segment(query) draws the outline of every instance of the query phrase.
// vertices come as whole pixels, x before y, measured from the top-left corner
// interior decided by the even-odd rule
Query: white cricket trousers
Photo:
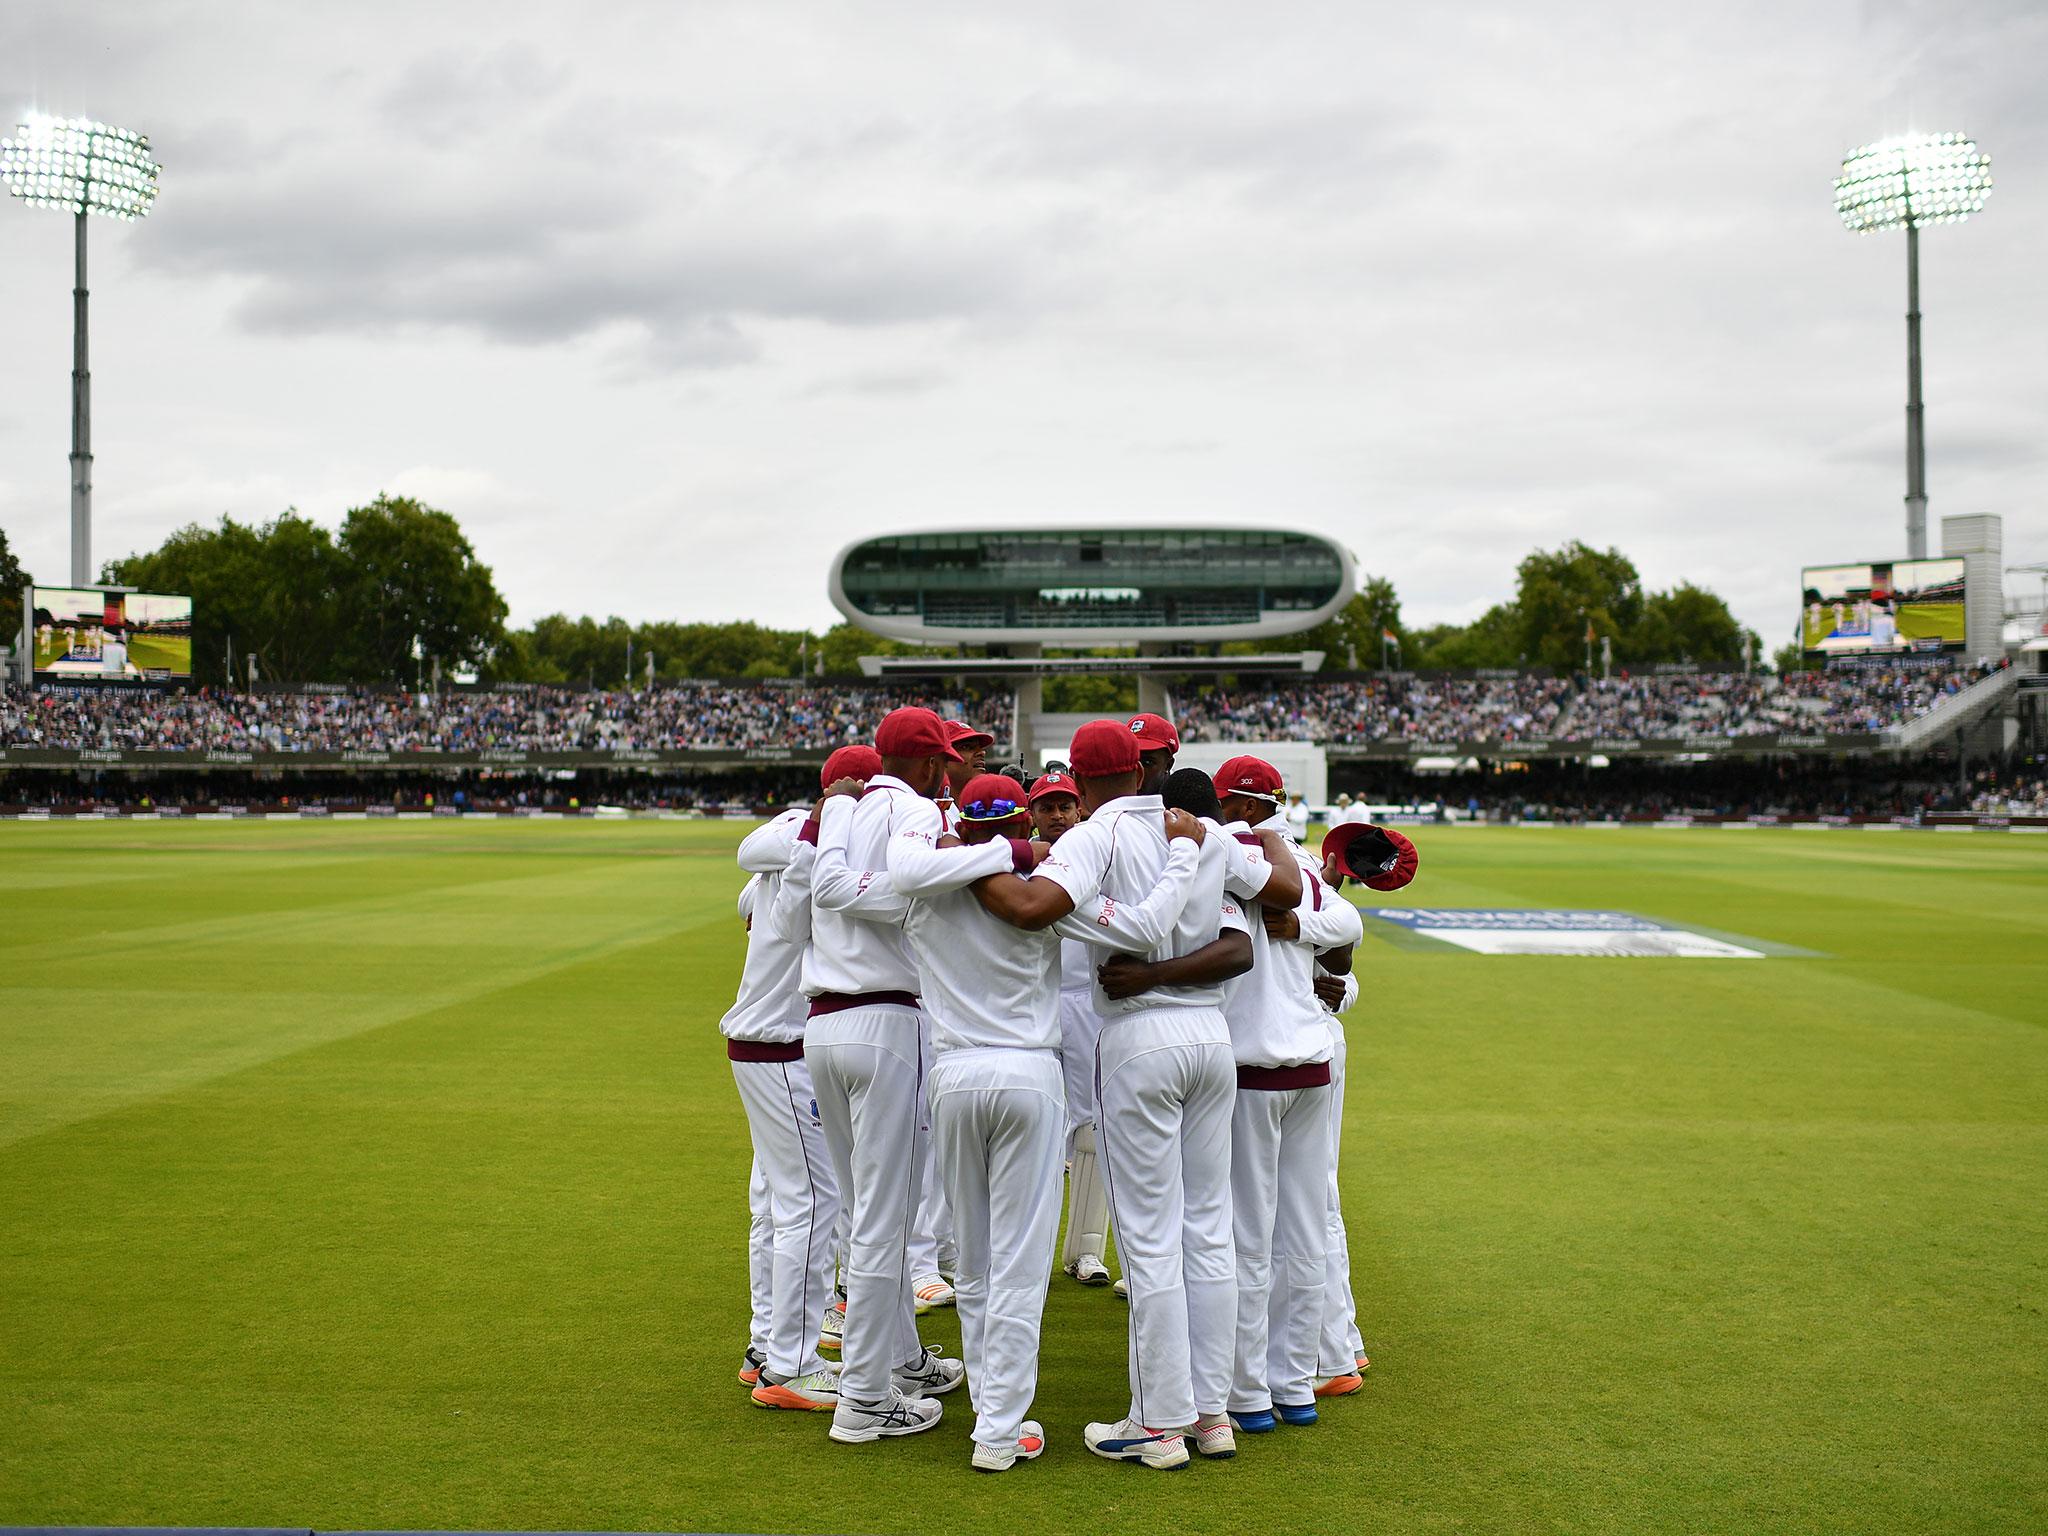
[[[1097,1048],[1098,1134],[1124,1273],[1130,1292],[1129,1366],[1132,1390],[1131,1417],[1154,1429],[1180,1428],[1225,1410],[1232,1370],[1236,1292],[1230,1185],[1231,1106],[1235,1093],[1235,1068],[1223,1014],[1214,1008],[1162,1008],[1105,1019]]]
[[[758,1344],[778,1378],[804,1374],[822,1367],[816,1349],[819,1316],[830,1298],[834,1231],[839,1212],[839,1188],[816,1112],[811,1074],[805,1059],[786,1061],[734,1061],[730,1063],[749,1125],[759,1177],[765,1188],[770,1241],[767,1256],[767,1342]]]
[[[1097,1117],[1094,1077],[1096,1044],[1102,1028],[1101,1016],[1095,1011],[1092,989],[1064,989],[1059,993],[1058,1010],[1062,1041],[1060,1051],[1066,1097],[1066,1127],[1069,1133],[1081,1126],[1094,1123]]]
[[[773,1248],[773,1225],[767,1181],[757,1155],[751,1162],[748,1196],[749,1205],[748,1264],[750,1300],[750,1347],[765,1359],[771,1330]]]
[[[919,1204],[913,1215],[906,1265],[914,1285],[918,1277],[952,1269],[957,1261],[954,1225],[943,1181],[936,1176],[931,1130],[932,1126],[928,1079],[920,1105],[925,1136]],[[926,1014],[921,1038],[922,1058],[928,1069],[935,1059],[930,1017]]]
[[[1276,1404],[1312,1404],[1327,1292],[1326,1252],[1330,1146],[1330,1085],[1273,1090],[1239,1084],[1232,1121],[1232,1189],[1237,1275],[1236,1348],[1229,1406],[1234,1413],[1266,1411]]]
[[[976,1415],[973,1440],[994,1447],[1013,1446],[1035,1396],[1046,1279],[1057,1234],[1066,1115],[1060,1065],[1055,1052],[1007,1048],[964,1048],[939,1053],[927,1081],[937,1168],[952,1210],[959,1253],[955,1286],[970,1396]]]
[[[1345,1029],[1334,1017],[1330,1024],[1334,1040],[1330,1091],[1331,1151],[1327,1206],[1326,1243],[1327,1281],[1317,1375],[1327,1377],[1355,1373],[1357,1357],[1365,1351],[1357,1323],[1355,1299],[1351,1284],[1348,1234],[1343,1216],[1338,1171],[1344,1121],[1345,1070],[1347,1050]]]
[[[906,1251],[912,1218],[919,1201],[923,1153],[920,1009],[898,1003],[868,1004],[811,1017],[806,1028],[806,1048],[823,1132],[847,1212],[845,1285],[847,1305],[841,1351],[840,1396],[861,1401],[881,1401],[891,1394],[891,1370],[921,1358]]]

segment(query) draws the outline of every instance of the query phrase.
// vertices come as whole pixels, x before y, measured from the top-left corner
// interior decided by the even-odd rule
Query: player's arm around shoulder
[[[1109,832],[1103,823],[1083,823],[1067,831],[1041,858],[1037,851],[1040,845],[1029,844],[1036,862],[1029,875],[1016,872],[991,876],[976,883],[973,889],[986,910],[1010,925],[1031,931],[1047,929],[1074,910],[1078,901],[1098,895],[1107,865]]]

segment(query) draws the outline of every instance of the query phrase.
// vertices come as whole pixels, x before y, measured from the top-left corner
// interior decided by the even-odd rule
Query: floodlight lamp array
[[[0,141],[0,171],[13,195],[30,204],[130,221],[146,216],[156,195],[160,167],[151,154],[147,137],[93,120],[31,116],[20,123],[14,137]]]
[[[1960,133],[1899,136],[1854,149],[1843,159],[1842,174],[1834,183],[1836,209],[1847,228],[1860,233],[1961,221],[1982,208],[1992,187],[1989,156],[1972,140]]]

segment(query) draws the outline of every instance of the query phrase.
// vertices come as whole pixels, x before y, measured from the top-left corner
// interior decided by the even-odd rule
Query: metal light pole
[[[1854,149],[1843,159],[1841,176],[1834,181],[1835,207],[1847,228],[1860,233],[1905,229],[1907,238],[1908,294],[1907,315],[1908,359],[1906,532],[1910,559],[1926,558],[1926,505],[1924,423],[1920,326],[1918,233],[1921,225],[1961,221],[1982,208],[1992,186],[1989,156],[1963,134],[1949,133],[1896,137]]]
[[[147,215],[156,194],[160,168],[151,155],[147,138],[94,120],[29,116],[18,125],[15,137],[0,142],[0,171],[13,195],[29,204],[72,212],[75,220],[74,350],[72,377],[71,518],[71,583],[82,588],[94,582],[91,543],[90,379],[88,357],[87,215],[96,214],[129,222]]]

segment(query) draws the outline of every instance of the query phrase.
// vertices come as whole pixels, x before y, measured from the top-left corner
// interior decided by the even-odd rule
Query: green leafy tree
[[[22,590],[33,581],[11,550],[4,530],[0,530],[0,646],[19,645],[22,620]]]
[[[1409,639],[1402,629],[1399,598],[1391,581],[1385,577],[1363,577],[1358,592],[1332,619],[1288,641],[1289,649],[1324,651],[1324,669],[1336,670],[1353,668],[1377,669],[1383,665],[1383,636],[1391,631],[1406,661]]]
[[[1409,666],[1430,670],[1511,667],[1524,664],[1522,645],[1523,623],[1516,605],[1505,603],[1496,605],[1468,626],[1439,626],[1416,633],[1411,639]]]
[[[336,651],[350,621],[341,598],[341,558],[328,531],[289,510],[267,524],[243,524],[223,515],[217,528],[191,524],[171,534],[157,550],[106,562],[103,579],[147,590],[188,594],[193,598],[193,663],[195,679],[208,684],[246,681],[246,656],[257,654],[262,679],[289,682],[335,679]],[[226,677],[228,644],[236,656],[235,678]]]
[[[503,634],[507,607],[454,517],[413,500],[380,495],[370,505],[349,511],[335,540],[342,568],[341,608],[348,618],[336,660],[345,681],[413,680],[423,658],[438,659],[445,669],[485,665]]]
[[[1595,655],[1600,637],[1615,639],[1617,655],[1627,654],[1627,642],[1643,620],[1645,601],[1638,572],[1632,562],[1614,548],[1600,552],[1576,540],[1555,551],[1535,550],[1520,563],[1515,607],[1520,627],[1520,652],[1533,665],[1546,665],[1566,672],[1584,666],[1589,625],[1594,633]]]
[[[1666,592],[1654,592],[1644,600],[1642,617],[1634,631],[1616,645],[1617,660],[1645,662],[1691,662],[1701,664],[1740,664],[1745,632],[1721,597],[1685,582]],[[1761,642],[1752,636],[1752,645],[1761,653]]]

